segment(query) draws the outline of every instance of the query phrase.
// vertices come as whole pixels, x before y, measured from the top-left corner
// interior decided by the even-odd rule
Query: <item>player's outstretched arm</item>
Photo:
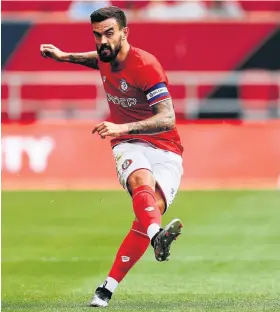
[[[151,134],[171,130],[175,127],[175,114],[171,98],[165,100],[160,102],[152,106],[154,116],[141,121],[124,124],[127,126],[127,134]]]
[[[42,56],[46,58],[51,58],[59,62],[68,62],[77,64],[89,67],[95,69],[99,69],[98,66],[98,55],[96,51],[93,51],[81,53],[70,53],[64,52],[59,49],[53,45],[51,44],[42,44],[40,47],[40,51]]]

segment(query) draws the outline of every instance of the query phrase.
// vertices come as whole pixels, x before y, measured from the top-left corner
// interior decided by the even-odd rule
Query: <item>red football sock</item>
[[[132,195],[133,201],[133,206],[134,212],[142,227],[151,239],[154,234],[159,230],[161,222],[161,213],[159,209],[156,204],[155,197],[155,192],[150,186],[146,185],[142,185],[133,191]]]
[[[108,276],[114,279],[119,282],[124,278],[129,271],[145,252],[150,242],[148,236],[144,233],[143,229],[138,221],[134,221],[131,229],[125,238],[120,247],[118,251],[113,265],[110,271]]]

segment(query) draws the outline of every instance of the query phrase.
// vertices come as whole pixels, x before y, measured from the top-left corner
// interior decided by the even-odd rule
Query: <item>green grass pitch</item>
[[[183,234],[172,246],[171,258],[169,262],[160,263],[155,260],[151,248],[123,281],[114,295],[108,311],[174,311],[178,312],[207,311],[232,311],[236,312],[251,311],[280,311],[280,191],[205,191],[185,192],[181,191],[163,219],[164,224],[174,217],[180,217],[184,223]],[[72,192],[2,192],[2,311],[47,312],[88,311],[100,309],[86,307],[96,286],[104,281],[118,247],[132,223],[133,215],[128,195],[124,192]]]

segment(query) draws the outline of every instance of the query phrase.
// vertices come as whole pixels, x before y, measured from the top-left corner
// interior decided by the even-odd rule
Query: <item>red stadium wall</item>
[[[150,52],[157,56],[166,71],[228,71],[236,69],[243,65],[277,28],[277,24],[273,22],[254,23],[246,22],[209,22],[157,23],[130,23],[130,43]],[[80,23],[42,23],[30,25],[23,32],[16,49],[12,52],[3,66],[6,71],[21,71],[25,72],[46,71],[93,71],[88,68],[72,64],[59,63],[40,57],[39,48],[41,43],[50,42],[66,51],[86,51],[94,49],[95,45],[90,23],[84,22]],[[95,86],[82,85],[77,87],[59,85],[55,86],[49,85],[23,85],[20,95],[23,100],[50,100],[45,104],[50,110],[60,109],[59,103],[52,104],[52,99],[93,99],[93,105],[96,94]],[[185,88],[181,85],[174,85],[169,88],[174,99],[183,99],[187,96]],[[211,91],[214,86],[199,86],[198,91],[199,98],[205,98]],[[263,102],[263,96],[261,88],[255,88],[254,92],[248,92],[248,87],[245,91],[241,90],[240,94],[252,94]],[[7,85],[2,85],[2,99],[8,99]],[[1,111],[6,112],[8,107],[4,104]],[[23,106],[23,111],[30,111],[30,107]],[[36,112],[41,106],[31,109]],[[267,59],[266,55],[260,59]],[[87,106],[84,108],[92,108]]]
[[[130,29],[130,43],[157,56],[165,70],[183,70],[224,71],[233,69],[239,65],[242,60],[248,56],[255,47],[277,28],[277,23],[266,23],[230,22],[219,23],[221,22],[193,22],[188,23],[132,23],[129,25]],[[95,45],[90,23],[50,23],[46,24],[36,24],[31,27],[22,41],[21,41],[16,50],[5,66],[5,70],[29,71],[44,70],[90,70],[85,67],[69,64],[64,64],[42,59],[39,52],[39,47],[41,43],[52,43],[63,50],[77,52],[95,49]]]
[[[72,1],[65,0],[63,1],[38,1],[34,0],[30,1],[2,1],[2,11],[6,12],[21,11],[42,11],[46,12],[63,11],[67,11]],[[242,7],[245,11],[280,11],[280,6],[279,2],[275,1],[248,1],[240,0],[239,2]],[[132,6],[135,8],[140,8],[145,6],[152,1],[132,1],[124,0],[122,1],[111,1],[113,6],[114,5],[118,6],[122,8],[127,8]],[[200,0],[208,6],[212,5],[214,1],[210,0]],[[168,0],[167,2],[171,4],[177,1],[175,0]]]
[[[108,140],[102,140],[97,136],[91,136],[92,122],[58,121],[60,122],[40,122],[30,125],[11,124],[2,126],[2,189],[95,189],[120,188],[117,181],[113,158]],[[178,129],[180,133],[185,150],[184,155],[184,175],[181,186],[182,189],[192,188],[269,187],[275,188],[279,187],[280,177],[280,147],[279,143],[280,131],[280,120],[260,123],[245,123],[237,125],[223,124],[195,124],[179,125]]]
[[[18,11],[22,12],[29,11],[46,12],[63,11],[67,11],[72,1],[35,1],[37,0],[29,1],[17,1],[13,0],[15,1],[2,1],[1,6],[1,11],[6,12],[11,12]]]

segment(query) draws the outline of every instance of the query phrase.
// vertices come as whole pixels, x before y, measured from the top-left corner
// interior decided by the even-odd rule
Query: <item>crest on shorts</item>
[[[120,86],[119,88],[121,92],[126,93],[129,89],[129,87],[125,79],[121,79],[120,82]]]
[[[126,159],[122,165],[122,169],[125,170],[132,164],[132,160],[130,159]]]

